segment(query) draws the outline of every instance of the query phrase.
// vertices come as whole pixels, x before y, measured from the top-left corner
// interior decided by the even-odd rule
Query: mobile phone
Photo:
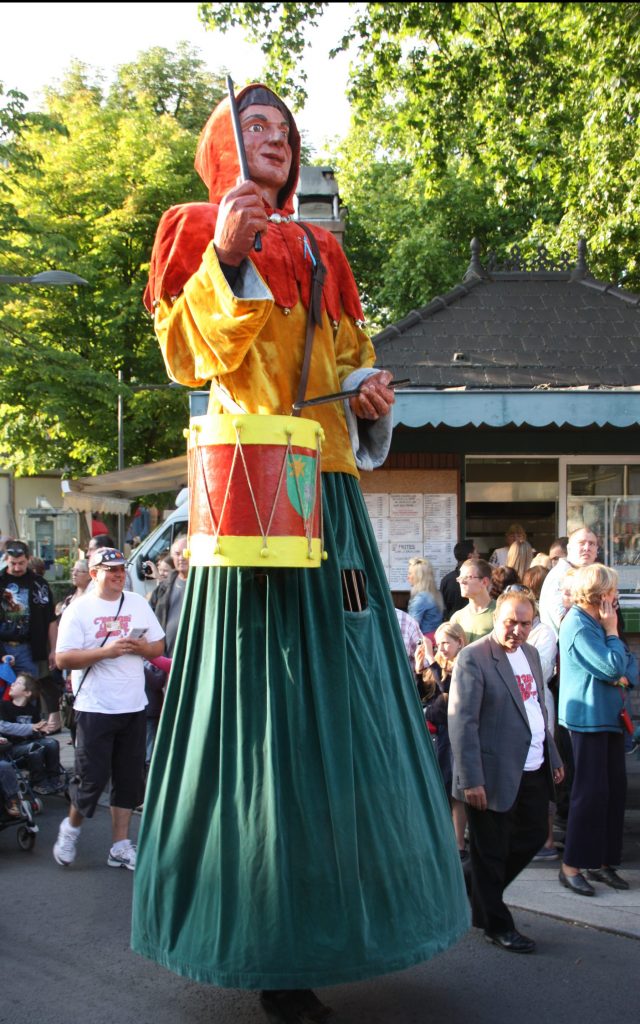
[[[136,640],[143,639],[148,631],[148,627],[142,628],[135,628],[130,631],[127,636],[127,639],[132,639]]]

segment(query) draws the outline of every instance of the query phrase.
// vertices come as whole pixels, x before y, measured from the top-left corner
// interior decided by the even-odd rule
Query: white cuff
[[[376,420],[359,419],[353,412],[347,399],[344,404],[347,426],[358,470],[370,471],[384,464],[390,447],[393,427],[393,410]],[[342,382],[342,391],[355,389],[366,379],[379,372],[377,368],[363,368],[354,371]]]

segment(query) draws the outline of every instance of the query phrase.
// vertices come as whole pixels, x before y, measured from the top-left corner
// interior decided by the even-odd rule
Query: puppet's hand
[[[217,220],[213,242],[220,262],[232,266],[239,266],[253,248],[256,232],[265,233],[268,228],[268,219],[259,187],[253,181],[245,181],[228,192],[221,200]]]
[[[391,406],[395,401],[394,391],[387,386],[392,379],[392,374],[388,371],[381,371],[365,379],[360,388],[359,395],[349,399],[350,407],[356,416],[363,419],[375,420],[387,414]]]

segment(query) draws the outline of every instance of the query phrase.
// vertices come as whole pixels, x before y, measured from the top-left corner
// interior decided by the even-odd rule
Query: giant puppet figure
[[[453,945],[468,927],[467,901],[450,816],[358,480],[358,464],[370,469],[384,458],[390,431],[391,375],[373,370],[374,351],[364,331],[357,289],[343,251],[328,231],[312,228],[326,272],[306,391],[312,396],[363,386],[358,396],[302,411],[321,423],[325,435],[322,466],[325,559],[318,568],[191,568],[168,690],[145,801],[135,882],[132,948],[180,974],[220,986],[262,990],[261,1001],[270,1021],[318,1021],[329,1013],[309,989],[358,980],[413,965]],[[228,100],[221,101],[202,132],[195,165],[209,189],[210,202],[173,207],[161,218],[146,296],[170,377],[191,388],[216,381],[237,405],[250,413],[289,415],[296,396],[312,303],[311,268],[315,259],[306,233],[290,216],[299,169],[300,138],[290,111],[264,86],[249,86],[238,94],[238,110],[251,180],[240,183]],[[213,392],[209,413],[221,412]]]

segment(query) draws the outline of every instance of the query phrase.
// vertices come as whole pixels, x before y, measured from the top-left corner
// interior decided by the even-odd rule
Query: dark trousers
[[[92,818],[101,794],[111,776],[110,806],[133,810],[142,802],[144,794],[144,774],[146,727],[146,711],[141,711],[118,714],[112,714],[78,711],[75,756],[75,773],[69,788],[71,801],[83,817]]]
[[[470,843],[472,924],[494,934],[514,929],[513,918],[503,900],[504,889],[518,876],[545,842],[548,830],[549,789],[545,765],[536,771],[523,773],[518,795],[512,808],[508,812],[480,811],[466,804],[468,818]]]
[[[563,860],[569,867],[598,868],[603,865],[619,865],[621,860],[626,792],[627,784],[623,734],[610,732],[582,733],[571,731],[574,760],[574,776],[571,794]]]

